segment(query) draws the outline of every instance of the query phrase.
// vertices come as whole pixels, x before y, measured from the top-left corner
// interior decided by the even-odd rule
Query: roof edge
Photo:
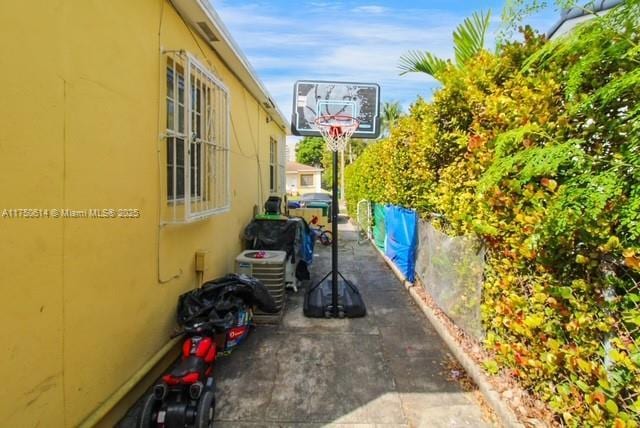
[[[601,1],[591,2],[581,7],[573,7],[563,11],[560,20],[555,23],[546,33],[547,38],[553,37],[563,24],[567,21],[600,12],[606,11],[615,7],[624,2],[624,0],[599,0]]]
[[[233,38],[221,19],[208,0],[169,0],[191,26],[221,58],[225,64],[236,76],[245,87],[259,102],[266,111],[271,114],[272,118],[284,130],[286,135],[290,135],[290,123],[279,108],[244,54]],[[207,23],[212,27],[211,29],[203,28],[201,24],[202,18],[206,18]]]
[[[297,172],[320,172],[324,171],[324,168],[317,167],[310,165],[308,165],[293,161],[292,163],[291,161],[286,163],[286,172],[296,173]],[[294,167],[296,169],[290,169],[290,167]],[[299,167],[304,167],[302,168]]]
[[[308,173],[315,172],[322,172],[325,170],[322,168],[315,168],[313,169],[290,169],[285,171],[285,173],[301,173],[310,172]]]

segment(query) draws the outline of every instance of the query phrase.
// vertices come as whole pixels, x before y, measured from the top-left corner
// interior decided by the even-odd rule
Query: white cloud
[[[285,27],[290,24],[290,20],[274,15],[270,15],[266,13],[264,7],[258,4],[246,4],[239,6],[227,6],[221,1],[213,4],[215,10],[222,14],[226,27],[233,28],[240,26],[251,26],[255,28],[262,28]]]
[[[400,77],[397,66],[400,56],[408,51],[418,49],[427,50],[447,59],[452,56],[452,32],[464,17],[442,10],[423,8],[397,10],[373,4],[357,5],[317,0],[297,3],[286,10],[257,1],[236,6],[227,1],[215,2],[216,9],[247,56],[284,114],[290,118],[294,81],[302,79],[335,80],[376,82],[381,85],[383,100],[398,100],[406,107],[420,95],[429,97],[437,83],[425,74],[412,74]]]
[[[388,9],[384,7],[376,5],[363,5],[365,6],[360,6],[355,8],[354,11],[357,13],[369,14],[376,15],[380,15],[385,13],[389,10]]]

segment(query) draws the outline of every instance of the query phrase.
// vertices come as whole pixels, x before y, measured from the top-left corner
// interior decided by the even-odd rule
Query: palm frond
[[[383,119],[389,122],[393,122],[397,120],[401,116],[402,112],[402,108],[399,102],[396,101],[392,102],[386,101],[383,106],[382,113]]]
[[[389,135],[391,130],[402,115],[402,108],[400,102],[394,101],[396,102],[385,102],[382,108],[381,121],[381,130],[382,128],[381,136],[386,137]]]
[[[465,19],[456,29],[453,34],[454,42],[456,63],[458,67],[464,66],[468,61],[479,53],[484,47],[486,34],[489,27],[491,14],[489,10],[486,14],[482,12],[478,13],[474,12],[471,17]]]
[[[446,61],[428,52],[424,52],[415,50],[417,51],[410,51],[400,57],[398,68],[400,69],[402,75],[412,72],[422,72],[437,78],[437,75],[445,69],[447,65]]]

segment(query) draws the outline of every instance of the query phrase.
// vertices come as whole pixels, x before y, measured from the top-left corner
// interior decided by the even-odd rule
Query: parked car
[[[301,204],[305,204],[304,203],[309,201],[310,202],[314,201],[325,202],[330,204],[332,201],[332,195],[328,193],[309,193],[301,195],[300,200]]]
[[[300,202],[296,200],[294,201],[289,200],[288,202],[287,200],[287,208],[292,209],[296,209],[301,207],[300,204]]]

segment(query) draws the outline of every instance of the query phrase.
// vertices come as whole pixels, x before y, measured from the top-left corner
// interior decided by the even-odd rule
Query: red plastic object
[[[187,357],[190,355],[192,343],[192,341],[189,337],[183,344],[182,351],[183,357]]]
[[[213,362],[216,358],[217,354],[217,348],[215,343],[212,343],[205,358],[205,362],[209,364]]]
[[[239,326],[241,327],[237,327],[231,328],[228,332],[228,338],[229,340],[233,340],[244,335],[247,331],[249,329],[245,326]]]
[[[187,384],[192,384],[198,381],[200,376],[200,374],[196,372],[192,372],[182,377],[182,383]]]
[[[195,354],[198,358],[204,358],[207,354],[212,344],[212,340],[209,338],[204,338],[198,343],[197,348]]]
[[[163,380],[166,384],[171,386],[176,385],[181,381],[177,378],[176,378],[169,374],[166,375],[162,377]]]

